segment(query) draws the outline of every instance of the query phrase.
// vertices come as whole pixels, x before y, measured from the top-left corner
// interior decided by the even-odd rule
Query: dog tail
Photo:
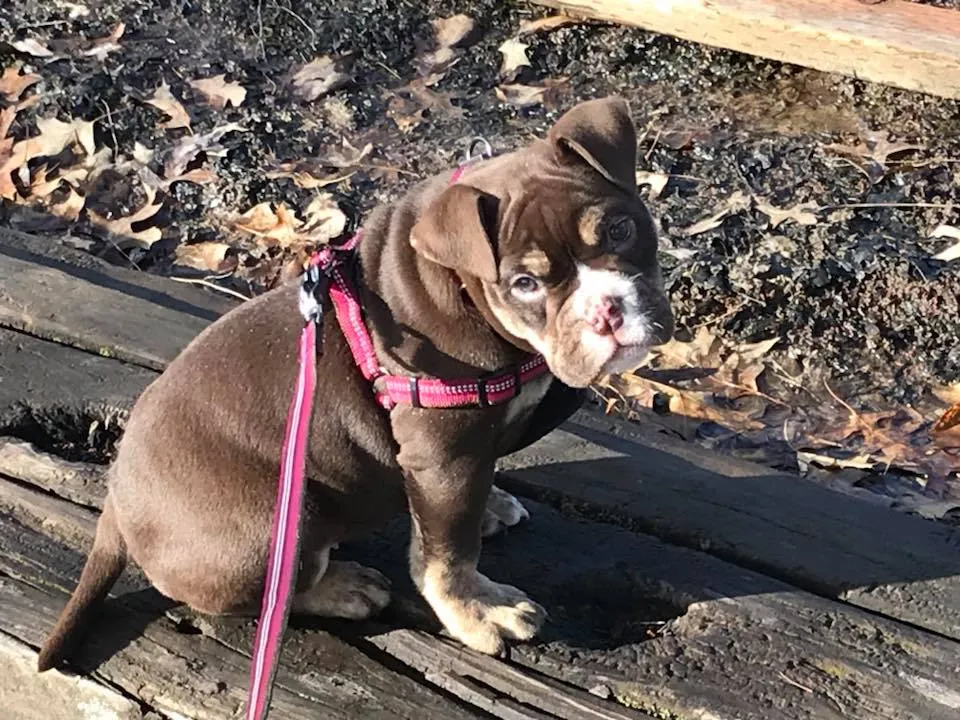
[[[78,639],[78,629],[84,625],[92,610],[102,601],[119,577],[127,563],[126,546],[117,526],[113,504],[109,495],[98,523],[93,547],[82,571],[78,585],[59,617],[56,624],[39,652],[38,661],[38,671],[43,672],[60,664]]]

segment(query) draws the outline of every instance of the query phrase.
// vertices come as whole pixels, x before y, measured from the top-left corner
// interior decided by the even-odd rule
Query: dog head
[[[657,256],[657,238],[654,223],[637,193],[635,178],[636,136],[626,103],[617,97],[580,103],[559,119],[546,138],[505,158],[500,166],[491,161],[490,170],[476,169],[433,202],[412,229],[411,242],[419,254],[456,272],[477,307],[500,333],[519,347],[541,352],[555,376],[570,386],[584,387],[604,375],[636,368],[652,346],[669,341],[675,324],[663,288]]]

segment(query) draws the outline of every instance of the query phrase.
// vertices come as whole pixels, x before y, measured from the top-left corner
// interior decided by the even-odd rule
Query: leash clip
[[[319,326],[322,321],[331,280],[330,275],[317,265],[311,265],[305,272],[301,281],[298,300],[299,309],[306,323],[313,323]]]
[[[466,152],[464,164],[471,164],[479,161],[483,159],[489,159],[493,157],[493,150],[491,145],[483,136],[478,136],[471,139]],[[478,154],[476,151],[477,145],[482,146]]]

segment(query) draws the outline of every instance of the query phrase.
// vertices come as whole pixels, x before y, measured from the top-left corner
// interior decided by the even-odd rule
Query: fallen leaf
[[[231,272],[237,267],[238,261],[236,255],[228,255],[231,249],[228,244],[216,242],[202,242],[194,244],[178,245],[174,252],[175,263],[206,272],[219,273]]]
[[[9,102],[15,102],[19,100],[25,90],[41,80],[41,76],[31,73],[20,74],[20,66],[12,66],[5,69],[0,79],[0,94]]]
[[[871,470],[875,468],[877,464],[869,455],[860,454],[847,458],[839,458],[810,451],[800,450],[797,454],[797,460],[803,472],[803,464],[809,464],[828,469],[850,469]]]
[[[154,154],[154,150],[147,147],[138,141],[135,141],[132,155],[133,159],[142,165],[148,165],[153,160]]]
[[[56,0],[56,4],[68,11],[68,18],[72,20],[89,16],[90,12],[88,8],[81,4],[60,0]]]
[[[509,79],[513,79],[521,68],[525,66],[529,67],[530,63],[526,53],[529,45],[520,41],[516,38],[512,38],[507,40],[499,46],[498,50],[503,57],[500,72],[501,76]]]
[[[549,31],[572,24],[577,24],[579,21],[567,15],[560,14],[535,19],[522,22],[519,27],[518,34],[523,35],[531,34],[543,31]]]
[[[950,261],[960,259],[960,228],[948,225],[940,225],[931,233],[930,237],[935,238],[947,238],[955,240],[956,242],[933,256],[934,259],[942,261]]]
[[[703,233],[721,226],[726,217],[741,212],[751,206],[752,200],[750,196],[738,190],[723,201],[721,209],[713,215],[699,221],[681,231],[684,236],[691,236]]]
[[[921,149],[918,145],[906,143],[891,142],[887,131],[864,133],[863,142],[856,146],[837,144],[826,145],[825,149],[847,157],[849,162],[862,172],[872,184],[876,184],[886,176],[888,163],[892,157],[905,153]]]
[[[162,207],[162,203],[155,203],[155,191],[146,185],[144,188],[147,198],[143,206],[136,212],[130,216],[114,219],[108,219],[88,209],[87,215],[91,223],[117,238],[114,243],[122,250],[138,246],[144,248],[149,248],[162,237],[162,231],[157,226],[150,226],[141,230],[134,230],[133,225],[143,223],[156,215]]]
[[[173,94],[166,82],[162,82],[151,97],[144,102],[166,114],[170,119],[164,122],[158,123],[159,127],[166,129],[189,128],[191,123],[190,117],[186,110]]]
[[[422,121],[423,111],[427,111],[441,115],[451,119],[457,119],[463,116],[464,112],[461,108],[453,104],[450,100],[461,97],[461,93],[442,93],[431,90],[430,86],[435,83],[435,78],[431,76],[415,79],[405,86],[394,91],[400,93],[408,93],[419,104],[420,108],[416,113],[419,117],[415,118],[415,123]]]
[[[253,234],[258,238],[258,242],[265,246],[277,245],[283,248],[287,248],[302,238],[298,231],[301,225],[295,214],[285,204],[281,203],[274,209],[270,202],[264,202],[253,207],[234,220],[233,225],[240,230]]]
[[[86,56],[96,57],[101,62],[105,61],[108,54],[122,49],[118,41],[125,31],[125,23],[119,22],[112,32],[107,37],[94,40],[92,46],[81,53]]]
[[[647,185],[650,189],[649,198],[654,199],[659,198],[669,182],[670,176],[667,174],[658,172],[636,171],[636,181],[637,185]]]
[[[779,208],[772,205],[762,198],[756,198],[755,203],[758,210],[768,216],[770,227],[774,229],[787,220],[791,220],[800,225],[808,226],[817,225],[818,218],[813,211],[818,210],[819,206],[813,202],[800,203],[788,208]]]
[[[287,162],[279,165],[276,170],[266,171],[266,177],[271,179],[286,178],[292,179],[297,186],[304,189],[317,189],[337,184],[346,180],[354,175],[357,171],[337,172],[332,174],[314,175],[311,169],[304,169],[296,162]]]
[[[62,177],[48,178],[46,166],[41,166],[34,171],[30,180],[29,191],[30,198],[45,198],[59,188],[64,181]]]
[[[38,118],[36,122],[39,134],[16,143],[9,149],[9,156],[0,168],[0,196],[11,201],[16,195],[16,187],[10,177],[11,173],[27,164],[32,159],[45,156],[56,156],[73,143],[79,143],[88,155],[93,155],[95,148],[93,131],[94,121],[75,120],[70,122],[61,121],[56,118]]]
[[[340,209],[333,196],[327,193],[320,193],[310,203],[305,212],[306,219],[304,229],[308,232],[310,241],[326,242],[341,235],[346,227],[347,217]]]
[[[474,20],[465,14],[458,14],[447,18],[435,19],[431,21],[435,32],[435,37],[438,47],[454,47],[467,38],[474,28]]]
[[[519,84],[504,84],[495,88],[496,95],[501,102],[517,107],[524,108],[533,107],[540,104],[549,105],[555,102],[558,94],[568,82],[568,77],[545,80],[543,86],[534,86]]]
[[[232,132],[246,132],[243,127],[235,123],[230,123],[215,129],[208,133],[184,137],[170,151],[164,163],[163,177],[169,179],[183,176],[188,166],[201,152],[210,157],[219,157],[225,154],[226,150],[219,144],[219,140],[225,135]]]
[[[85,197],[80,194],[72,187],[68,186],[67,193],[67,197],[59,203],[51,204],[47,206],[49,212],[58,217],[71,222],[75,222],[78,218],[85,205]]]
[[[945,432],[955,427],[960,426],[960,401],[950,407],[942,414],[933,427],[933,433]]]
[[[365,144],[362,148],[356,148],[348,139],[342,138],[340,148],[329,148],[322,152],[317,158],[317,162],[323,165],[342,169],[351,168],[361,164],[364,159],[373,151],[373,145],[370,143]]]
[[[932,388],[933,395],[943,402],[949,405],[960,404],[960,383],[956,383],[948,386],[941,386]]]
[[[346,71],[350,61],[349,57],[332,58],[328,56],[320,56],[305,64],[298,67],[292,77],[291,83],[294,94],[301,99],[309,102],[317,99],[348,84],[352,79],[351,75]]]
[[[28,38],[23,40],[11,43],[12,47],[21,52],[35,57],[44,58],[53,58],[55,54],[39,41],[33,38]]]
[[[214,77],[190,81],[188,84],[203,95],[211,106],[218,110],[223,110],[228,104],[238,108],[244,101],[247,93],[245,88],[237,82],[226,82],[224,73]]]

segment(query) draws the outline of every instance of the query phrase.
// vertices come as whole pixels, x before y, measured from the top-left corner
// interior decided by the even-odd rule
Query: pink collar
[[[474,378],[441,379],[429,377],[389,375],[380,364],[364,320],[362,306],[356,286],[351,280],[348,266],[356,260],[356,251],[363,234],[361,229],[345,244],[338,246],[325,246],[311,257],[301,293],[301,310],[304,303],[322,305],[323,298],[316,295],[326,291],[334,307],[338,321],[350,348],[354,360],[364,377],[373,384],[377,400],[387,410],[401,404],[425,408],[484,407],[505,403],[519,395],[523,385],[549,372],[544,358],[539,355],[530,355],[515,366]],[[450,180],[451,186],[461,178],[467,167],[466,162],[455,169]],[[308,318],[312,315],[307,311],[303,311]],[[314,318],[320,314],[318,306]]]

